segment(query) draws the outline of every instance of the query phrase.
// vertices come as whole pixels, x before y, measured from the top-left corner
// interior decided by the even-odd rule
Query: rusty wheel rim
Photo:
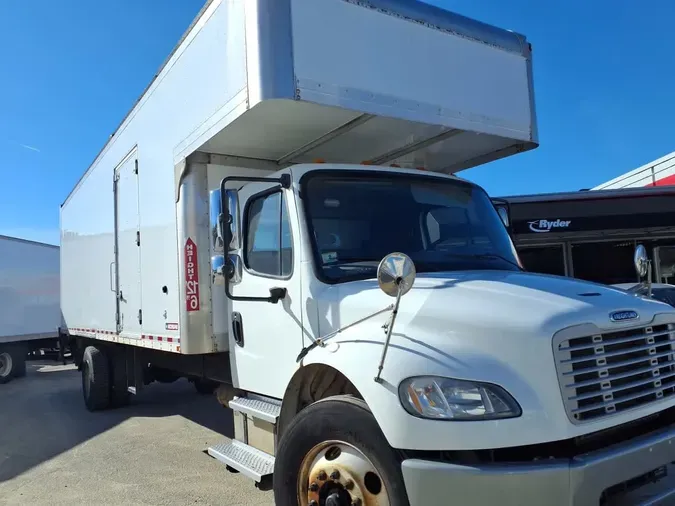
[[[327,441],[313,447],[303,459],[298,476],[298,502],[300,506],[390,506],[389,496],[380,473],[366,456],[357,448],[350,444],[340,441]]]

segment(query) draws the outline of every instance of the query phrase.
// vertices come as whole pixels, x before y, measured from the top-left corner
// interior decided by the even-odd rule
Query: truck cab
[[[251,393],[232,399],[233,410],[255,419],[256,414],[241,405],[254,399],[277,413],[270,443],[258,446],[274,454],[274,481],[292,476],[293,486],[275,486],[278,504],[291,504],[280,495],[296,488],[306,495],[306,504],[376,504],[407,504],[394,497],[403,486],[410,504],[441,504],[441,498],[461,492],[461,504],[567,504],[593,504],[614,496],[612,487],[634,478],[654,480],[670,460],[671,432],[648,436],[651,422],[668,426],[675,392],[674,368],[675,313],[671,307],[605,286],[564,277],[527,273],[522,267],[502,217],[482,187],[456,177],[417,170],[357,165],[300,164],[265,177],[227,177],[222,187],[239,181],[240,188],[214,191],[211,198],[220,202],[217,236],[225,247],[221,272],[234,324],[230,356],[234,388]],[[211,454],[229,464],[228,447],[211,449]],[[240,439],[248,445],[257,437],[250,424]],[[610,450],[611,433],[630,440]],[[370,490],[366,475],[381,484]],[[391,457],[401,467],[389,468]],[[648,437],[639,443],[628,436]]]

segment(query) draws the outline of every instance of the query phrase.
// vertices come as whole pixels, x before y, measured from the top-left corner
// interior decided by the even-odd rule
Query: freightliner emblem
[[[621,311],[617,311],[610,313],[609,317],[612,322],[621,322],[639,319],[639,315],[636,311],[630,310],[625,310]]]

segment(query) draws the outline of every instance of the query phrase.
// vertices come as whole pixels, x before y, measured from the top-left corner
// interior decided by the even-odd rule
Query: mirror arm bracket
[[[326,341],[336,336],[342,332],[350,328],[386,312],[394,310],[394,304],[391,304],[383,309],[366,316],[325,335],[317,339],[312,339],[312,343],[306,347],[302,349],[296,360],[296,363],[300,362],[311,350],[317,347],[325,347]]]
[[[390,320],[386,328],[386,336],[378,368],[378,372],[374,379],[375,382],[382,383],[381,375],[392,335],[394,325],[398,311],[403,290],[400,284],[402,280],[397,280],[397,284],[399,285],[398,291],[392,311]]]
[[[220,185],[222,204],[223,205],[222,210],[226,209],[225,195],[226,191],[226,185],[230,182],[234,182],[234,181],[246,183],[251,182],[276,183],[283,189],[289,189],[291,186],[291,179],[290,174],[286,173],[278,177],[266,177],[244,176],[228,176],[222,179]]]

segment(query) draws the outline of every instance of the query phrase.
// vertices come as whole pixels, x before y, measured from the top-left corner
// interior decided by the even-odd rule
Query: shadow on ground
[[[151,384],[140,395],[133,397],[130,405],[123,408],[95,413],[87,412],[82,401],[80,374],[72,365],[64,366],[56,365],[52,362],[29,362],[27,376],[0,386],[0,483],[6,481],[127,421],[142,418],[182,417],[231,439],[233,431],[232,411],[221,406],[213,395],[199,395],[192,384],[183,379],[171,384]]]

